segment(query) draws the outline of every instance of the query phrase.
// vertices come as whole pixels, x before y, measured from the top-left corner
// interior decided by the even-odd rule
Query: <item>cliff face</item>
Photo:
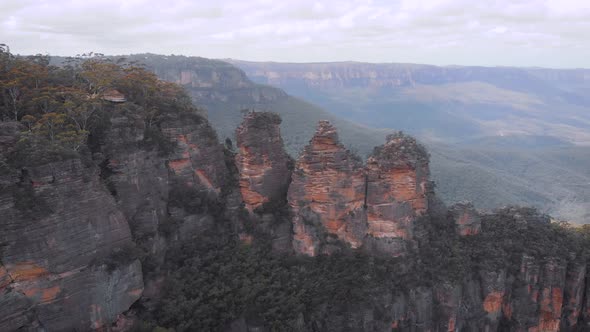
[[[78,328],[86,330],[97,329],[107,326],[141,296],[143,287],[141,263],[132,255],[134,245],[126,219],[100,181],[97,169],[85,167],[79,159],[72,159],[16,170],[11,182],[4,182],[0,195],[0,230],[0,242],[3,248],[0,254],[0,330],[9,331],[25,326],[36,327],[57,331]]]
[[[234,99],[240,100],[243,105],[254,105],[276,100],[288,96],[282,91],[275,88],[255,84],[251,82],[243,71],[234,66],[222,61],[195,57],[173,56],[164,57],[151,54],[131,56],[130,58],[146,64],[161,79],[179,84],[186,88],[198,105],[209,106],[216,103],[226,103]]]
[[[0,212],[3,216],[0,220],[0,331],[41,328],[51,331],[107,329],[144,294],[142,302],[148,309],[160,292],[162,277],[161,269],[169,249],[177,244],[214,227],[226,210],[228,197],[232,197],[231,178],[222,146],[207,121],[195,114],[167,114],[158,125],[148,128],[133,105],[124,104],[109,109],[108,119],[90,140],[89,146],[92,151],[87,153],[84,161],[70,156],[60,161],[48,161],[42,158],[30,166],[20,168],[10,165],[21,128],[13,123],[0,123]],[[34,150],[41,155],[47,152]],[[233,205],[239,205],[239,198]]]
[[[514,87],[515,82],[519,82],[520,90],[551,91],[548,84],[569,85],[578,87],[588,82],[588,69],[563,70],[549,69],[539,69],[474,67],[464,66],[444,67],[416,64],[386,63],[379,64],[346,62],[336,63],[317,63],[297,64],[230,61],[245,71],[248,76],[261,83],[287,87],[294,86],[326,90],[347,87],[357,87],[374,89],[397,88],[419,85],[432,85],[472,81],[483,81],[503,87]]]
[[[249,113],[237,132],[236,171],[230,165],[234,157],[224,150],[207,121],[193,114],[168,114],[151,129],[126,105],[112,110],[102,136],[91,138],[92,159],[70,157],[18,167],[10,164],[21,128],[13,123],[0,123],[0,326],[0,330],[43,329],[50,331],[108,329],[138,298],[148,311],[158,299],[164,278],[163,267],[174,245],[188,241],[224,222],[252,222],[271,237],[273,249],[284,251],[287,244],[298,254],[313,256],[334,253],[344,247],[366,251],[368,260],[393,258],[397,269],[417,272],[407,279],[427,276],[429,281],[411,280],[404,282],[379,284],[364,301],[352,300],[342,310],[323,303],[313,315],[300,314],[296,324],[300,330],[449,331],[583,331],[590,318],[590,289],[586,257],[573,250],[561,256],[543,252],[544,248],[520,248],[525,245],[511,239],[509,252],[473,263],[461,277],[437,277],[421,271],[439,263],[419,251],[430,244],[421,236],[425,232],[445,245],[434,250],[448,250],[454,263],[479,257],[477,245],[460,251],[459,246],[487,239],[488,251],[496,251],[496,216],[510,219],[509,235],[529,230],[532,238],[543,240],[551,233],[536,233],[532,225],[550,226],[548,217],[526,209],[508,208],[492,214],[478,214],[470,204],[457,204],[449,209],[435,204],[427,151],[412,138],[399,134],[391,135],[368,159],[366,166],[340,143],[336,129],[327,121],[320,122],[313,138],[297,160],[292,175],[279,130],[280,120],[275,114]],[[434,232],[422,223],[435,227],[436,217],[449,222],[450,232]],[[242,202],[251,213],[240,217]],[[354,283],[350,293],[355,295],[361,286]],[[385,271],[373,262],[370,269]],[[256,237],[245,241],[255,246]],[[244,322],[236,331],[248,329]]]
[[[296,162],[288,192],[288,199],[293,227],[293,248],[296,253],[311,256],[333,253],[344,246],[390,256],[407,255],[409,246],[415,247],[423,229],[418,229],[418,219],[431,220],[430,214],[446,215],[455,233],[440,236],[454,236],[468,240],[482,234],[482,217],[470,203],[458,203],[447,210],[437,204],[429,206],[437,201],[429,177],[428,154],[414,139],[400,134],[391,135],[383,146],[377,147],[365,166],[339,143],[337,131],[328,121],[321,121],[315,134]],[[312,329],[310,324],[329,330],[341,329],[415,331],[546,331],[573,330],[579,328],[586,312],[584,303],[586,262],[578,260],[568,264],[561,258],[544,259],[523,253],[516,268],[506,261],[492,270],[484,266],[477,269],[473,275],[454,282],[437,283],[431,286],[412,287],[383,296],[370,305],[350,303],[345,314],[326,311],[313,317],[303,318],[299,323],[302,329]],[[530,225],[548,225],[549,221],[546,216],[525,208],[508,208],[498,212],[498,216],[511,219],[519,227]],[[247,177],[248,168],[243,166],[241,177]],[[497,214],[487,214],[488,224]],[[247,131],[242,127],[238,133]]]
[[[288,199],[293,215],[293,225],[294,233],[293,244],[294,250],[298,253],[314,256],[322,252],[331,252],[335,238],[354,248],[361,247],[366,231],[366,219],[364,211],[365,177],[361,162],[348,151],[339,141],[335,128],[328,121],[321,121],[314,136],[299,158],[296,163],[292,182],[289,188]]]
[[[237,128],[236,135],[238,151],[235,162],[239,172],[239,184],[242,197],[247,209],[251,211],[272,200],[285,197],[291,178],[291,172],[290,167],[291,159],[285,151],[282,138],[280,134],[280,126],[281,120],[279,116],[273,113],[250,112],[244,119],[241,126]]]
[[[387,136],[386,144],[375,149],[373,154],[367,161],[367,208],[368,234],[371,238],[372,245],[379,251],[389,252],[395,255],[403,252],[405,242],[414,239],[414,226],[416,219],[427,212],[431,185],[429,181],[429,174],[428,155],[423,147],[412,138],[399,134]]]
[[[425,150],[413,139],[401,134],[391,135],[385,145],[377,148],[364,167],[359,159],[353,155],[340,144],[335,128],[325,121],[320,123],[316,132],[309,145],[305,148],[297,162],[289,192],[289,203],[293,211],[294,239],[294,251],[313,256],[320,252],[320,247],[333,242],[330,234],[353,248],[359,248],[364,244],[369,251],[383,253],[395,256],[403,254],[406,250],[406,243],[414,239],[414,225],[417,218],[426,214],[432,186],[429,181],[428,156]]]
[[[166,251],[170,244],[170,239],[179,236],[190,236],[211,226],[212,220],[205,205],[218,198],[229,177],[222,148],[218,141],[214,132],[205,120],[196,116],[170,116],[157,127],[147,128],[140,116],[132,109],[121,107],[112,111],[108,127],[100,141],[96,142],[97,150],[94,155],[97,163],[101,165],[101,177],[130,224],[134,240],[150,257],[150,268],[156,269],[163,264]],[[187,212],[181,196],[186,196],[195,208]]]

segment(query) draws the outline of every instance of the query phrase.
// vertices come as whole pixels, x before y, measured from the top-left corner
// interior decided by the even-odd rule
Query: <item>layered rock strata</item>
[[[425,215],[428,209],[429,196],[431,189],[429,178],[429,157],[425,149],[412,138],[401,133],[388,135],[386,144],[376,148],[372,155],[368,158],[366,167],[367,181],[366,198],[368,230],[367,234],[370,238],[372,244],[378,251],[396,254],[403,253],[406,242],[414,239],[414,229],[416,218]]]
[[[294,237],[293,243],[296,252],[312,256],[317,254],[323,244],[329,244],[334,237],[355,249],[364,245],[371,251],[397,256],[406,252],[405,244],[414,238],[414,224],[416,219],[427,212],[431,185],[429,179],[428,154],[414,139],[401,134],[390,135],[386,144],[375,149],[375,153],[368,159],[366,167],[339,142],[335,128],[326,121],[321,121],[314,136],[304,150],[296,163],[288,198],[293,213]]]
[[[236,163],[239,173],[239,185],[242,198],[247,209],[251,211],[273,200],[285,197],[291,178],[291,159],[286,152],[280,132],[281,118],[276,113],[258,112],[250,112],[245,117],[242,123],[236,130],[236,141],[238,149],[236,157]]]
[[[89,146],[92,152],[92,160],[71,159],[53,162],[41,161],[21,169],[7,163],[12,157],[20,128],[15,123],[0,123],[0,223],[0,331],[41,328],[49,331],[82,330],[104,330],[144,294],[144,280],[150,291],[148,297],[157,297],[161,283],[160,268],[163,264],[168,248],[208,229],[217,222],[216,217],[228,210],[225,200],[232,195],[230,176],[223,148],[207,121],[197,114],[168,114],[159,123],[148,128],[133,105],[122,104],[109,110],[109,117],[97,136],[90,137]],[[240,197],[235,197],[233,206],[241,205]]]
[[[329,252],[331,243],[336,239],[345,242],[353,248],[357,248],[361,246],[366,233],[366,215],[364,210],[366,185],[365,177],[361,161],[350,153],[339,141],[336,129],[327,121],[321,121],[315,134],[300,156],[296,163],[288,193],[288,200],[292,212],[294,237],[293,242],[294,250],[298,253],[314,256],[322,252]]]
[[[0,330],[5,331],[37,327],[43,330],[55,331],[100,329],[109,326],[116,316],[129,308],[143,293],[142,267],[134,254],[130,229],[126,219],[102,184],[95,168],[87,168],[77,158],[18,170],[19,179],[0,190],[0,242],[2,246],[0,253]]]

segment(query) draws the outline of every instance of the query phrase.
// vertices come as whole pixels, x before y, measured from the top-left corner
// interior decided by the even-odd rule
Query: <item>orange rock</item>
[[[499,291],[493,291],[486,296],[483,303],[484,310],[488,313],[496,313],[500,311],[502,307],[502,304],[504,293]]]
[[[243,200],[247,209],[251,211],[272,199],[285,198],[291,177],[289,166],[291,159],[285,151],[282,138],[280,134],[280,127],[281,119],[277,114],[265,112],[250,112],[245,117],[241,125],[237,128],[236,133],[238,152],[236,156],[236,164],[239,171],[239,185]]]
[[[294,234],[294,248],[296,252],[313,256],[317,254],[320,250],[323,233],[333,234],[340,240],[354,248],[359,248],[365,235],[364,210],[365,179],[361,162],[354,157],[339,141],[335,128],[328,121],[320,121],[316,133],[297,161],[288,194],[288,200],[293,214]]]
[[[219,192],[219,189],[215,187],[205,173],[205,171],[203,170],[197,169],[199,170],[195,170],[195,174],[197,177],[200,183],[206,187],[207,188],[211,190]]]
[[[455,317],[451,317],[449,320],[448,325],[448,329],[447,327],[448,332],[453,332],[455,331],[456,321]]]
[[[18,263],[13,266],[9,268],[10,275],[11,275],[14,281],[26,281],[40,278],[45,276],[49,273],[46,269],[35,264],[31,262],[21,262],[23,263]]]
[[[399,133],[388,136],[386,144],[376,148],[374,153],[367,161],[366,171],[367,177],[366,203],[367,207],[368,234],[377,239],[381,239],[388,244],[392,238],[411,242],[414,236],[414,223],[417,217],[424,215],[427,211],[431,185],[429,178],[429,166],[428,155],[425,149],[412,138]],[[404,248],[393,247],[386,250],[388,254],[395,255],[404,254]]]
[[[139,289],[134,289],[130,291],[129,291],[126,293],[132,297],[136,297],[139,298],[143,292],[143,289],[141,288]]]
[[[53,301],[61,290],[59,286],[54,286],[46,288],[39,288],[35,287],[27,288],[23,287],[19,287],[20,292],[21,291],[28,297],[36,299],[40,303],[47,303]]]
[[[554,288],[547,288],[547,287],[542,290],[540,305],[539,330],[542,331],[558,331],[559,329],[563,300],[563,293],[562,289],[556,287]]]
[[[186,168],[190,166],[190,160],[188,159],[180,159],[178,160],[170,160],[168,164],[171,169],[173,169],[176,174],[180,174]]]
[[[324,242],[324,233],[335,235],[339,240],[353,248],[357,248],[370,241],[368,247],[395,256],[405,254],[405,241],[411,241],[413,237],[415,220],[427,212],[432,185],[429,179],[428,155],[425,149],[412,138],[401,134],[390,135],[386,144],[375,149],[376,153],[368,159],[366,167],[340,144],[336,130],[328,121],[320,121],[315,134],[297,161],[289,189],[288,200],[292,211],[295,234],[294,247],[296,252],[316,255]]]
[[[458,203],[448,208],[453,217],[455,221],[459,235],[464,236],[477,235],[481,230],[481,220],[479,214],[471,203]]]
[[[506,303],[502,305],[502,312],[506,318],[511,319],[512,317],[512,306],[508,303]]]

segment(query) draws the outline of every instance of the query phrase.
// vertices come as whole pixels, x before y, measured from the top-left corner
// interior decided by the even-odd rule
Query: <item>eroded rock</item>
[[[367,159],[367,181],[366,199],[367,211],[368,234],[372,239],[374,250],[394,255],[404,254],[406,242],[414,239],[414,229],[416,218],[426,215],[431,188],[428,153],[416,140],[401,133],[388,135],[386,144],[376,148],[372,155]]]
[[[329,245],[334,237],[353,248],[361,247],[366,230],[366,223],[364,210],[365,178],[361,161],[346,149],[339,141],[336,129],[327,121],[320,121],[315,134],[296,162],[292,177],[292,182],[289,188],[288,199],[293,215],[293,226],[294,234],[293,245],[296,252],[312,256],[329,249]]]
[[[462,236],[474,235],[480,233],[481,229],[481,219],[478,212],[471,203],[466,202],[462,202],[454,205],[449,208],[450,213],[455,221],[455,226],[456,224],[458,234]]]
[[[88,330],[108,324],[142,295],[143,283],[141,266],[133,252],[134,245],[127,221],[100,181],[96,168],[86,168],[78,158],[22,169],[19,182],[0,192],[0,242],[3,246],[0,256],[3,290],[0,290],[0,330],[9,331],[18,328],[31,328],[38,325],[52,331],[58,331],[79,329]],[[34,204],[22,205],[23,200]]]
[[[278,114],[262,112],[250,112],[245,117],[241,125],[236,129],[237,149],[236,162],[240,175],[239,184],[242,197],[247,209],[251,211],[272,200],[279,200],[285,197],[291,180],[291,159],[286,152],[280,132],[280,126],[281,120]]]

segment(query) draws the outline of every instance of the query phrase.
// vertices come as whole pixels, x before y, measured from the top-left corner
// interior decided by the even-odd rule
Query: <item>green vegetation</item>
[[[145,148],[156,148],[165,154],[171,152],[174,147],[161,133],[158,126],[171,113],[197,117],[201,121],[188,96],[181,87],[158,79],[156,75],[133,62],[128,62],[123,59],[115,60],[99,56],[84,59],[80,58],[69,58],[65,60],[62,67],[51,66],[49,57],[40,55],[24,57],[12,55],[6,45],[0,45],[0,121],[17,121],[21,123],[22,130],[15,155],[8,159],[15,166],[32,165],[73,158],[86,153],[89,136],[101,134],[108,125],[110,114],[122,109],[127,109],[143,120],[145,131]]]
[[[327,305],[339,311],[350,303],[369,303],[371,298],[378,295],[384,288],[398,286],[402,281],[398,267],[391,261],[369,257],[360,253],[318,257],[314,259],[272,255],[265,246],[245,246],[229,241],[224,241],[213,234],[178,248],[171,255],[170,277],[166,284],[166,294],[155,314],[155,320],[159,326],[173,327],[178,331],[202,331],[219,330],[235,319],[243,316],[249,321],[261,322],[275,331],[290,331],[296,326],[299,314],[311,315],[322,306]]]
[[[419,237],[419,246],[404,258],[377,257],[358,251],[342,251],[331,256],[297,257],[272,253],[269,244],[257,239],[252,246],[235,242],[231,236],[221,236],[219,231],[205,234],[190,242],[177,247],[168,254],[168,276],[163,297],[153,313],[144,312],[141,331],[149,331],[157,325],[181,331],[209,331],[222,330],[237,319],[244,319],[251,325],[263,326],[273,331],[290,331],[307,322],[320,323],[330,317],[353,310],[358,306],[374,309],[377,315],[387,321],[387,314],[379,313],[379,298],[385,294],[400,294],[421,286],[452,285],[477,276],[479,270],[494,271],[505,269],[513,275],[517,274],[524,254],[534,257],[539,264],[553,260],[566,264],[574,260],[583,261],[589,258],[590,228],[574,228],[564,223],[549,223],[534,209],[513,209],[508,208],[482,219],[482,234],[466,237],[458,237],[453,220],[444,216],[420,220],[417,227],[423,235]]]

